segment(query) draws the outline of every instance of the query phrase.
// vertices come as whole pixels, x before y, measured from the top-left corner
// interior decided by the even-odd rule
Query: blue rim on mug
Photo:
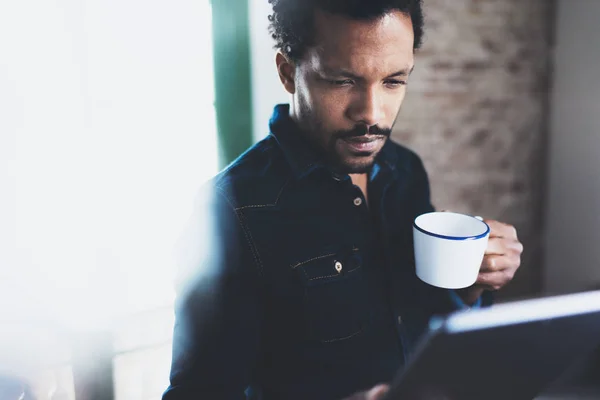
[[[419,231],[427,235],[443,239],[459,241],[473,240],[482,239],[490,233],[490,228],[488,224],[482,220],[478,218],[469,215],[463,214],[458,214],[478,220],[486,226],[486,231],[480,235],[468,236],[448,236],[434,233],[426,230],[420,227],[416,224],[416,220],[423,215],[432,214],[437,212],[428,213],[422,214],[415,218],[413,222],[413,227]]]

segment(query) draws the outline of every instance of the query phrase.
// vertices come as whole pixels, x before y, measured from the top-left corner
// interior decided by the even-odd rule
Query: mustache
[[[388,138],[390,137],[392,129],[390,128],[382,128],[376,125],[371,126],[369,127],[365,125],[358,125],[350,130],[340,130],[335,132],[335,136],[341,139],[353,137],[357,137],[369,135],[378,136],[382,136]]]

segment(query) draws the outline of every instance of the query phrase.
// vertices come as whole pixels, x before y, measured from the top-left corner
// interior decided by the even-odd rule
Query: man
[[[182,262],[187,270],[177,299],[171,384],[163,400],[204,399],[342,399],[357,393],[354,398],[378,398],[386,389],[376,384],[392,381],[433,314],[444,314],[462,307],[490,304],[490,292],[508,284],[519,266],[522,247],[512,226],[487,220],[493,232],[476,285],[457,292],[427,286],[415,276],[412,243],[412,222],[417,215],[432,211],[427,176],[419,157],[389,140],[391,127],[403,100],[422,36],[423,22],[420,0],[272,0],[271,33],[277,43],[276,67],[283,86],[290,95],[291,105],[277,105],[270,126],[271,135],[250,149],[211,182],[212,192],[203,198],[193,221],[199,240],[191,239]]]

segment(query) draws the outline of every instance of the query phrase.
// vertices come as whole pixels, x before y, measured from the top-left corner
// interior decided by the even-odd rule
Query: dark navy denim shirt
[[[339,399],[382,382],[389,382],[403,365],[433,315],[449,313],[463,306],[455,293],[426,285],[415,276],[412,237],[412,224],[415,216],[432,211],[427,175],[418,155],[391,141],[386,143],[369,175],[368,202],[349,176],[334,173],[321,163],[317,154],[303,139],[289,115],[289,105],[278,105],[270,124],[271,134],[246,152],[212,181],[201,198],[190,228],[197,233],[183,249],[182,278],[177,300],[170,388],[164,394],[163,400],[204,399]]]

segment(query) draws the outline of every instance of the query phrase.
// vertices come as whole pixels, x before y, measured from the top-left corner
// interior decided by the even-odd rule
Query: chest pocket
[[[292,267],[302,283],[304,291],[303,308],[306,335],[311,340],[328,343],[351,339],[360,335],[366,328],[368,321],[368,310],[366,285],[361,255],[358,249],[350,249],[346,251],[328,252],[300,263]]]

